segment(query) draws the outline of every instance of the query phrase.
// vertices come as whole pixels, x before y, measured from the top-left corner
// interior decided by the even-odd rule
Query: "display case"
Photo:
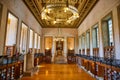
[[[74,50],[70,50],[69,52],[68,50],[67,59],[68,64],[75,63],[76,63],[76,57],[74,53]]]
[[[43,53],[35,53],[34,56],[34,66],[36,67],[38,65],[43,62]]]
[[[85,49],[87,50],[86,53],[87,51],[87,56],[90,56],[90,49]]]
[[[93,48],[93,56],[98,57],[99,57],[99,48]]]
[[[85,55],[85,49],[82,49],[82,55]]]
[[[4,54],[10,56],[14,55],[15,51],[15,46],[5,46]]]
[[[0,67],[0,80],[15,80],[19,78],[23,75],[23,65],[24,67],[23,62],[24,64],[23,59],[24,58],[20,59],[19,58],[21,56],[16,57],[18,58],[15,58],[16,56],[9,57],[7,56],[1,56],[0,59],[0,64],[1,62]],[[16,60],[14,59],[18,59]]]
[[[114,52],[115,54],[114,50],[114,46],[107,46],[109,47],[105,47],[104,50],[104,57],[107,58],[113,58],[114,60],[114,54],[115,56]]]
[[[100,77],[104,79],[102,80],[120,80],[120,60],[111,58],[96,57],[92,56],[82,55],[78,54],[80,55],[77,55],[77,61],[79,65],[83,67],[88,71],[89,71],[93,74],[95,78]]]

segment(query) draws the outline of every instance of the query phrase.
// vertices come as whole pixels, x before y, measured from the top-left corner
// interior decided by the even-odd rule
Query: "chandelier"
[[[54,41],[64,41],[64,36],[63,38],[61,34],[61,30],[62,29],[58,28],[58,34],[55,36]]]
[[[58,3],[54,4],[46,4],[45,8],[44,6],[41,13],[41,18],[44,20],[48,21],[52,21],[53,24],[59,23],[57,24],[62,23],[70,23],[78,18],[79,18],[79,14],[77,9],[73,6],[72,5],[68,5],[68,2],[67,4]]]

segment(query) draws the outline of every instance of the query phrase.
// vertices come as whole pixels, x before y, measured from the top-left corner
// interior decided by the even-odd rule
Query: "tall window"
[[[30,37],[29,44],[29,48],[33,48],[33,32],[30,28]]]
[[[38,36],[36,32],[35,34],[34,43],[34,48],[38,49],[37,48],[37,42],[38,38],[37,40]]]
[[[38,38],[37,49],[37,53],[40,53],[40,48],[41,44],[40,37],[38,34]]]
[[[86,48],[89,49],[90,47],[90,30],[88,30],[86,34]]]
[[[38,36],[38,49],[40,49],[40,44],[41,46],[40,41],[41,43],[40,39],[40,36]]]
[[[82,49],[85,49],[85,35],[83,33],[82,38]]]
[[[81,49],[81,35],[79,38],[79,49]]]
[[[20,53],[25,54],[27,49],[27,34],[28,28],[23,22],[22,24],[21,33],[20,46]]]
[[[10,13],[8,13],[7,26],[6,35],[6,39],[4,53],[5,55],[12,56],[15,52],[16,43],[17,33],[18,17],[17,19],[14,15],[13,15]]]
[[[8,13],[8,20],[7,25],[6,38],[6,46],[12,46],[16,44],[16,39],[17,31],[17,27],[18,19],[10,13]]]
[[[113,36],[113,32],[112,23],[112,19],[111,15],[106,16],[108,17],[103,18],[102,23],[102,31],[103,41],[104,47],[109,46],[113,45],[112,46],[114,45]]]
[[[110,19],[106,22],[108,23],[108,28],[109,32],[108,30],[109,36],[109,45],[112,46],[113,44],[113,38],[112,25],[112,19]]]
[[[93,48],[98,48],[99,46],[99,36],[98,29],[98,25],[94,25],[96,26],[93,26],[92,33],[92,38]]]

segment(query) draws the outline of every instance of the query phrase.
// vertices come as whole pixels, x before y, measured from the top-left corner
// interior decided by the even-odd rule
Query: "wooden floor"
[[[94,78],[90,76],[90,75],[80,68],[77,68],[79,67],[75,64],[44,64],[40,66],[39,67],[39,72],[34,75],[31,77],[24,77],[20,80],[96,80]]]

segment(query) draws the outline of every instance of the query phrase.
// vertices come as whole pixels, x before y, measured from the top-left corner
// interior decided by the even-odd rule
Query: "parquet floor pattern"
[[[20,80],[96,80],[92,77],[86,72],[80,68],[77,68],[79,67],[75,64],[43,64],[39,66],[39,71],[32,76],[30,77],[24,77]]]

